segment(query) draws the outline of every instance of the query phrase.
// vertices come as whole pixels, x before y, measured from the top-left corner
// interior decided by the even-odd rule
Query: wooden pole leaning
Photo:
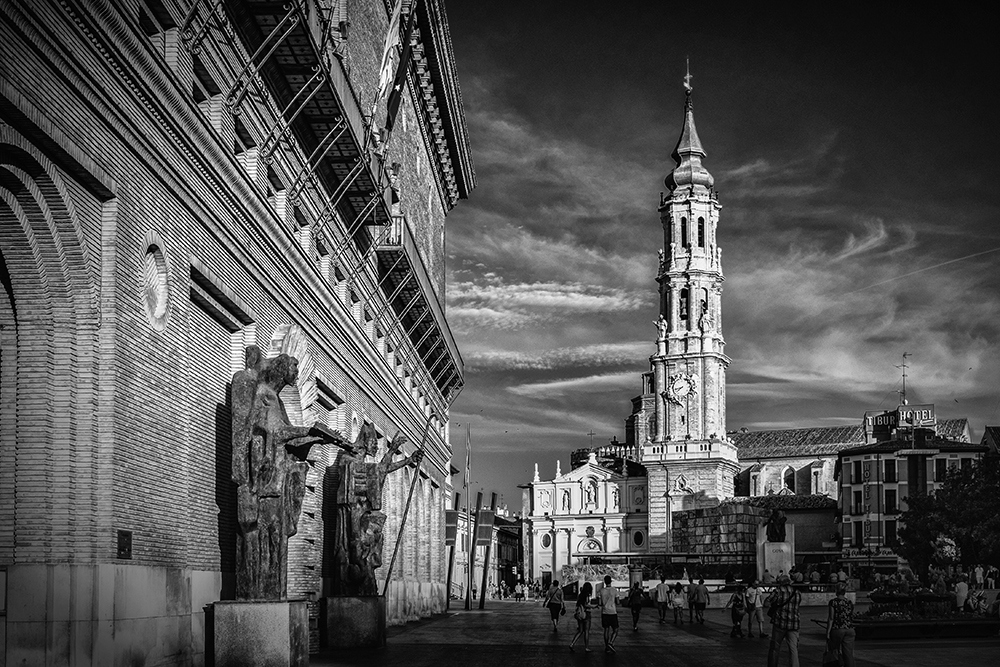
[[[422,461],[415,468],[413,479],[412,479],[397,538],[387,571],[382,595],[385,596],[387,592],[402,536],[416,483],[419,477]],[[422,449],[426,443],[430,425],[433,417],[433,412],[428,418],[426,422],[423,435],[419,449]]]

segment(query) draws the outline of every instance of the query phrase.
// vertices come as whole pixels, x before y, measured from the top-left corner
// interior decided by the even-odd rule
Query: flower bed
[[[855,623],[857,639],[941,638],[968,637],[982,637],[995,636],[1000,630],[1000,619],[964,614],[955,614],[952,618],[907,617],[905,612],[886,612],[877,617],[860,617]]]
[[[971,637],[992,636],[1000,632],[1000,618],[990,617],[969,613],[951,611],[953,600],[949,594],[939,595],[927,589],[919,589],[911,594],[903,594],[893,591],[874,591],[868,595],[872,603],[866,612],[855,615],[855,626],[858,639]]]

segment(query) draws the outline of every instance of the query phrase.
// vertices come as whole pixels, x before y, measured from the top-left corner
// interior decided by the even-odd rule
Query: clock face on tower
[[[667,399],[679,405],[683,403],[688,397],[697,393],[697,388],[698,381],[696,375],[685,373],[670,376],[668,386],[665,393]]]
[[[671,392],[677,397],[682,398],[688,395],[691,389],[689,384],[685,378],[678,378],[671,384]]]

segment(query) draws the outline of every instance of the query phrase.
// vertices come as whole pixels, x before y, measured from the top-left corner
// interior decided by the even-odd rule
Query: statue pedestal
[[[345,596],[323,598],[321,606],[322,627],[324,631],[323,645],[333,648],[383,647],[386,643],[386,602],[384,596],[372,596],[356,597]]]
[[[308,667],[309,662],[308,611],[306,601],[221,601],[213,603],[214,661],[215,667]]]
[[[786,540],[781,542],[767,542],[765,528],[758,528],[757,545],[757,575],[759,580],[763,580],[763,573],[766,568],[775,579],[781,571],[787,574],[795,564],[794,531],[794,525],[786,525]]]

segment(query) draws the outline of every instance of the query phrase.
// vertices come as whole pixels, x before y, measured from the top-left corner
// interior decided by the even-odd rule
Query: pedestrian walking
[[[627,603],[631,612],[634,632],[638,630],[638,624],[642,608],[643,608],[645,595],[643,591],[641,582],[635,582],[629,592],[627,599]]]
[[[682,583],[678,581],[673,588],[671,602],[674,618],[674,625],[684,625],[683,616],[684,604],[687,597]]]
[[[855,630],[853,625],[854,603],[846,597],[846,586],[838,585],[835,598],[830,600],[827,623],[827,650],[831,652],[839,652],[842,667],[855,667],[854,654]]]
[[[753,627],[755,619],[758,627],[758,633],[761,638],[767,638],[769,635],[763,631],[762,591],[757,580],[754,580],[751,585],[747,590],[745,596],[746,597],[748,626],[748,638],[754,638]]]
[[[576,601],[576,605],[574,613],[574,618],[577,623],[577,629],[571,642],[570,647],[570,651],[575,651],[575,644],[582,636],[584,645],[584,652],[590,652],[589,641],[592,617],[591,612],[593,587],[588,581],[582,585],[581,591]]]
[[[768,653],[767,663],[768,667],[777,667],[781,646],[787,641],[789,647],[791,667],[799,667],[798,645],[800,622],[799,606],[802,596],[791,588],[791,580],[788,575],[782,574],[777,579],[777,586],[765,602],[768,607],[768,614],[771,619],[771,636]]]
[[[655,596],[659,614],[659,624],[666,624],[666,614],[670,604],[671,590],[671,586],[666,583],[666,575],[662,573],[660,582],[655,589]]]
[[[605,575],[604,580],[604,587],[599,591],[598,595],[601,611],[602,626],[604,634],[605,652],[610,653],[615,653],[614,643],[619,633],[619,623],[617,607],[619,597],[617,589],[611,585],[612,580],[610,575]]]
[[[704,624],[704,612],[710,601],[710,595],[707,587],[702,577],[694,590],[694,596],[695,618],[700,624]]]
[[[738,585],[736,590],[727,602],[722,609],[724,614],[726,608],[731,608],[731,612],[732,628],[730,636],[734,638],[736,637],[743,638],[742,625],[743,618],[746,613],[747,606],[744,586]]]
[[[563,592],[558,581],[554,581],[547,592],[543,603],[549,610],[553,632],[558,632],[558,624],[561,615],[565,614],[565,605]]]
[[[689,617],[689,623],[694,624],[695,598],[695,591],[696,587],[694,583],[693,577],[689,577],[686,589]]]

